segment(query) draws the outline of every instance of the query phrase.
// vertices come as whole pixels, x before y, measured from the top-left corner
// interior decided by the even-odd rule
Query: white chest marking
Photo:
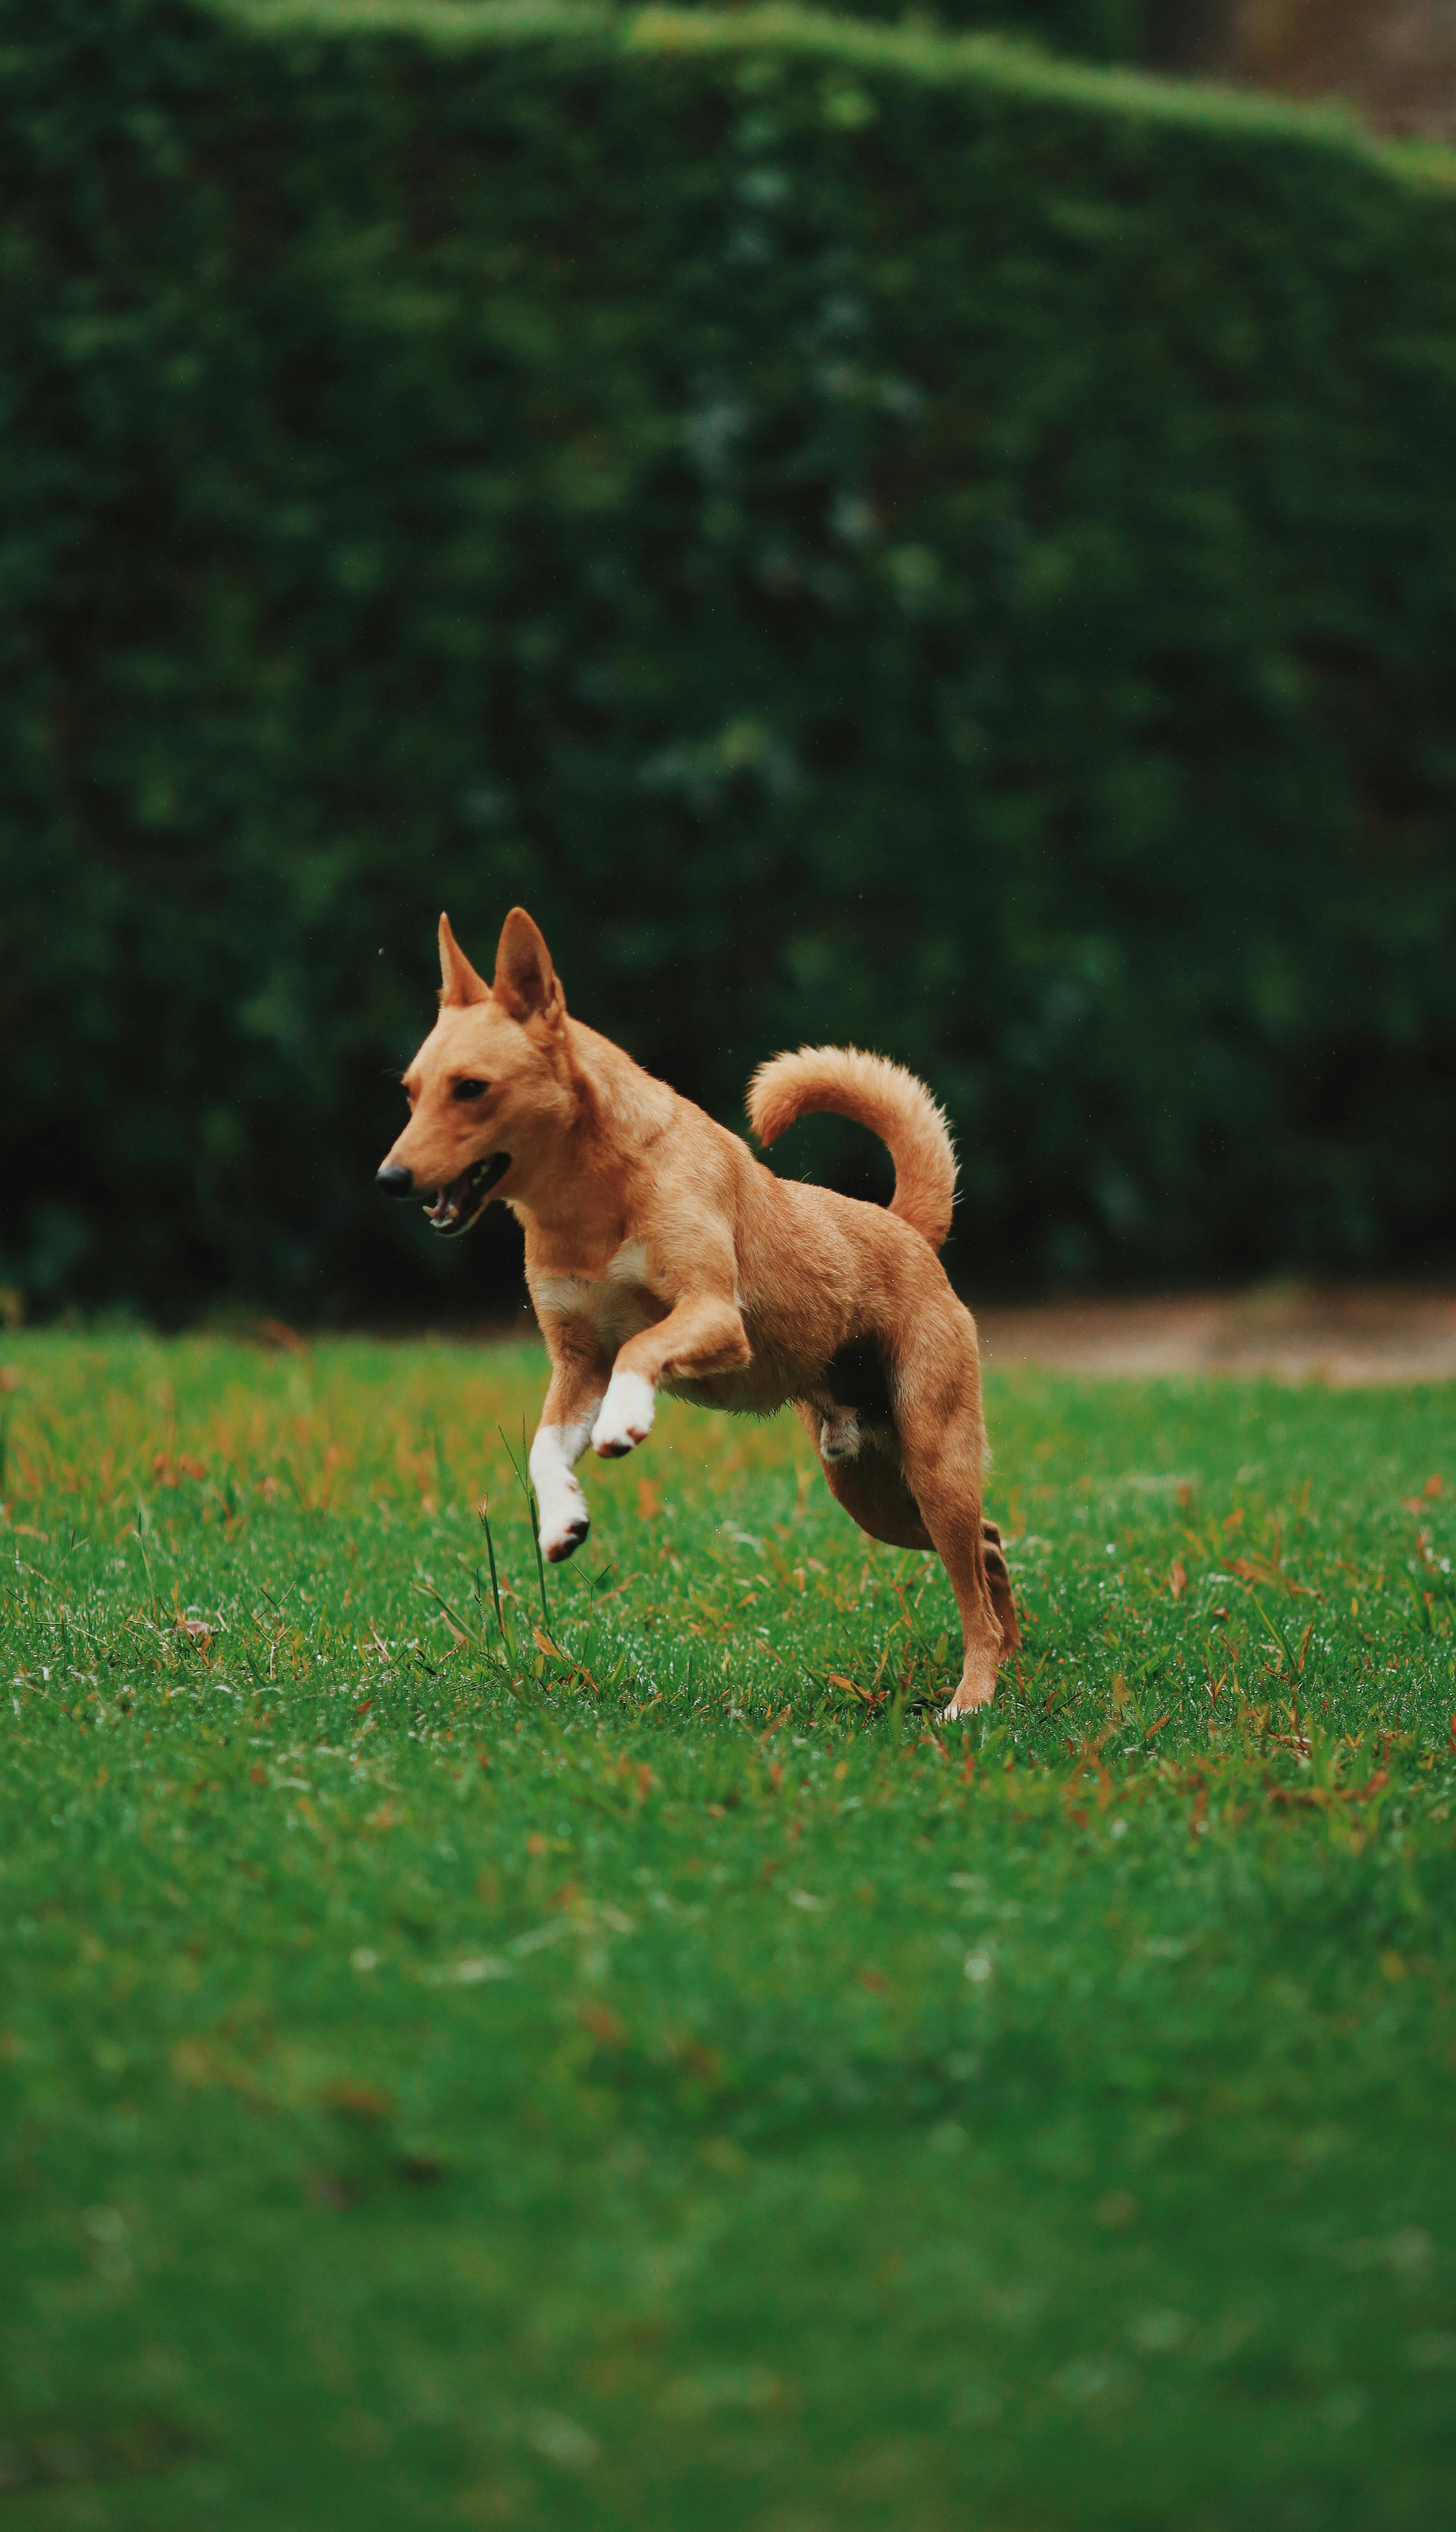
[[[651,1314],[644,1308],[637,1293],[647,1275],[647,1250],[642,1240],[628,1240],[609,1259],[603,1278],[552,1275],[536,1278],[531,1288],[537,1310],[590,1319],[606,1339],[618,1346],[630,1336],[651,1323]]]

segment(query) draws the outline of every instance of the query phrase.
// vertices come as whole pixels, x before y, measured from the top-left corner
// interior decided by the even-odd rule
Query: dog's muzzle
[[[443,1236],[461,1236],[472,1227],[484,1210],[492,1191],[511,1166],[511,1154],[497,1153],[478,1162],[437,1194],[434,1201],[426,1207],[426,1218],[436,1232]]]

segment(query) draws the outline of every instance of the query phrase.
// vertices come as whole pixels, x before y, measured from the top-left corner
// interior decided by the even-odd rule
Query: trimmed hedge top
[[[964,13],[979,32],[908,20],[884,25],[873,8],[832,12],[782,6],[634,8],[608,0],[193,0],[193,6],[228,24],[261,35],[316,35],[329,41],[399,38],[479,56],[497,45],[581,43],[669,56],[772,54],[840,60],[870,71],[957,85],[967,80],[1040,101],[1076,104],[1123,116],[1133,111],[1175,126],[1284,138],[1301,146],[1332,145],[1380,159],[1389,170],[1444,187],[1456,186],[1456,153],[1427,143],[1394,141],[1375,134],[1339,99],[1310,105],[1252,87],[1164,76],[1136,65],[1135,45],[1061,59],[1030,39],[1032,12],[991,7]]]
[[[1138,60],[1146,50],[1150,21],[1157,13],[1147,0],[954,0],[938,13],[948,27],[983,27],[1072,54],[1099,60]],[[483,19],[496,23],[529,15],[538,25],[552,16],[599,20],[623,14],[620,6],[572,6],[570,0],[558,11],[540,5],[528,13],[506,0],[221,0],[221,5],[262,27],[311,22],[350,29],[389,27],[440,31],[447,39],[457,32],[472,42]],[[859,0],[843,16],[871,20],[903,20],[903,0]],[[741,11],[728,14],[755,17],[759,12]]]

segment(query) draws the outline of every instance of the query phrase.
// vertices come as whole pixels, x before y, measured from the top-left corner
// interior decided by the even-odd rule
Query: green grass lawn
[[[1456,2509],[1456,1935],[1454,1928],[1456,1394],[995,1379],[988,1406],[1026,1650],[985,1719],[941,1727],[960,1641],[940,1566],[867,1542],[832,1505],[789,1419],[758,1427],[670,1408],[642,1453],[589,1473],[594,1536],[542,1594],[514,1457],[544,1383],[538,1352],[335,1343],[294,1355],[130,1337],[7,1339],[0,2052],[6,2200],[0,2484],[6,2525],[276,2532],[459,2524],[797,2532],[1438,2526]],[[490,1499],[500,1617],[476,1506]]]

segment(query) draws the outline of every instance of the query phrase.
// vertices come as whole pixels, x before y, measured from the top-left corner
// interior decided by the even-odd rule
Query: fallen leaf
[[[369,2084],[348,2079],[341,2079],[325,2087],[321,2097],[326,2106],[343,2116],[362,2123],[379,2122],[391,2117],[393,2105],[389,2098],[376,2087]]]
[[[577,2005],[576,2016],[579,2025],[603,2045],[618,2048],[626,2043],[628,2033],[620,2018],[605,2003],[591,2000]]]

